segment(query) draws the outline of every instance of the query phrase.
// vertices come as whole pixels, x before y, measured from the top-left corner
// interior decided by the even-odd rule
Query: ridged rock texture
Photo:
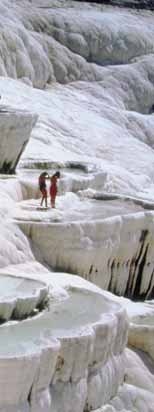
[[[71,273],[75,273],[103,288],[109,290],[114,293],[132,298],[138,298],[143,299],[152,297],[154,292],[153,257],[154,250],[153,245],[153,212],[141,212],[137,214],[124,215],[120,217],[114,216],[110,218],[102,220],[90,222],[48,223],[44,224],[40,222],[24,222],[18,223],[25,233],[39,248],[46,263],[55,268],[60,268]],[[60,235],[64,233],[63,237]],[[48,249],[46,246],[47,241]]]
[[[152,301],[154,282],[153,243],[154,205],[154,36],[153,13],[149,10],[139,10],[68,0],[0,0],[0,90],[1,100],[0,123],[0,168],[2,173],[0,177],[0,272],[1,276],[0,321],[0,412],[124,412],[154,412],[153,342],[154,306]],[[45,170],[51,175],[57,170],[61,172],[55,209],[51,209],[49,195],[47,208],[40,206],[41,196],[38,185],[39,174]],[[127,348],[127,337],[131,349]],[[50,184],[47,180],[48,195]],[[129,299],[141,300],[136,302]]]
[[[65,298],[60,300],[49,294],[48,309],[44,308],[40,314],[36,313],[32,318],[13,324],[5,324],[0,327],[1,346],[0,351],[0,410],[18,410],[39,411],[70,411],[70,405],[72,405],[74,412],[83,411],[85,407],[89,410],[94,409],[109,401],[113,397],[124,380],[125,362],[124,350],[127,342],[128,324],[125,310],[108,298],[92,290],[78,288],[73,285],[65,292]],[[29,291],[29,297],[33,292],[35,283],[36,290],[40,288],[39,282],[23,279],[23,285],[27,283]],[[12,277],[12,288],[19,283],[19,278]],[[21,286],[19,293],[20,298],[23,299],[23,291]],[[52,287],[52,276],[50,282],[48,277],[48,287]],[[44,273],[44,281],[47,278]],[[95,387],[97,391],[97,397],[95,393]],[[12,298],[10,293],[10,303]]]

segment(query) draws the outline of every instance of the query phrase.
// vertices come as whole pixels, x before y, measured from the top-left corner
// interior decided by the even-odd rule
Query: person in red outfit
[[[42,196],[41,203],[41,207],[43,204],[44,199],[45,201],[45,205],[47,208],[47,194],[46,179],[50,178],[49,177],[48,173],[47,172],[43,172],[39,177],[39,186]]]
[[[55,174],[50,177],[50,183],[51,183],[50,187],[50,191],[51,207],[54,208],[55,208],[55,202],[57,194],[57,181],[60,177],[60,173],[58,170]]]

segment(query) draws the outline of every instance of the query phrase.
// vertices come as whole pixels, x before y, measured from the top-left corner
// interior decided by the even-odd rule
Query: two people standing
[[[49,190],[51,205],[52,208],[55,208],[55,204],[57,193],[57,181],[60,177],[60,173],[58,170],[54,175],[50,176],[49,175],[47,172],[43,172],[39,177],[39,187],[42,194],[41,205],[42,207],[45,200],[45,205],[47,208],[47,197],[48,195],[47,190],[46,179],[49,179],[50,181],[50,186]]]

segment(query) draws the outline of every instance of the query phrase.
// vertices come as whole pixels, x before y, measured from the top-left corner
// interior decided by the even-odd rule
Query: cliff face
[[[20,223],[20,226],[39,248],[45,260],[51,267],[77,274],[90,281],[98,285],[103,289],[109,290],[115,294],[143,300],[149,298],[153,297],[154,290],[153,265],[153,213],[144,213],[129,214],[119,217],[113,217],[103,220],[73,223],[69,222],[50,223],[46,223],[45,228],[40,221],[36,226],[35,222]],[[65,236],[60,235],[65,232]],[[48,246],[46,248],[46,238]]]
[[[31,114],[24,111],[16,110],[12,110],[7,107],[3,107],[0,111],[0,173],[5,174],[11,174],[15,173],[15,170],[21,156],[29,140],[31,131],[35,124],[37,119],[37,115]]]

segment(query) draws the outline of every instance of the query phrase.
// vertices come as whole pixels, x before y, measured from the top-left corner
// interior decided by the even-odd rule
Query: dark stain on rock
[[[57,359],[56,367],[56,371],[60,371],[64,364],[64,358],[63,357],[59,355]]]
[[[93,265],[91,265],[89,271],[89,275],[92,273],[93,269]]]
[[[141,235],[139,241],[140,242],[144,242],[148,234],[148,230],[142,230]]]
[[[28,142],[28,139],[27,141],[23,143],[22,147],[14,163],[14,161],[6,161],[6,160],[4,161],[2,166],[0,170],[0,173],[5,174],[14,174],[15,172],[16,167],[25,148]]]
[[[89,412],[93,410],[91,409],[93,409],[91,405],[87,404],[89,403],[87,401],[86,404],[84,408],[84,412]]]
[[[130,263],[130,267],[128,280],[126,289],[125,296],[136,299],[140,297],[141,298],[140,288],[141,286],[142,278],[144,269],[146,262],[148,251],[149,245],[147,242],[146,248],[145,246],[145,242],[149,233],[148,230],[142,230],[141,235],[139,240],[140,244],[140,248],[137,254],[133,258]],[[135,281],[135,287],[134,285],[133,287],[134,283]],[[145,248],[145,252],[144,249]]]
[[[28,140],[24,142],[22,147],[17,157],[14,165],[14,169],[13,169],[15,173],[15,171],[16,167],[24,150],[28,142]]]
[[[143,9],[150,10],[154,10],[154,0],[127,0],[129,1],[123,0],[75,0],[75,1],[95,3],[107,5],[109,5],[121,7],[125,7],[134,9],[138,10]]]
[[[136,283],[133,295],[134,298],[138,298],[140,296],[141,298],[140,290],[142,279],[142,277],[146,261],[149,245],[148,243],[145,249],[145,253],[144,251],[143,256],[142,255],[144,244],[142,244],[141,252],[140,253],[140,257],[142,256],[141,260],[139,264],[135,265],[136,266],[136,270],[138,270],[137,278],[136,279]]]
[[[112,292],[113,292],[113,288],[112,290],[113,286],[113,282],[114,274],[114,270],[116,265],[116,261],[115,258],[112,262],[111,267],[111,274],[108,290]]]
[[[13,168],[10,166],[12,166],[12,162],[10,161],[11,162],[4,161],[2,168],[0,169],[0,173],[5,174],[12,174],[13,172]]]
[[[154,285],[151,290],[151,288],[152,282],[153,284],[154,271],[153,269],[149,284],[148,291],[147,289],[145,298],[152,299],[154,298]]]

